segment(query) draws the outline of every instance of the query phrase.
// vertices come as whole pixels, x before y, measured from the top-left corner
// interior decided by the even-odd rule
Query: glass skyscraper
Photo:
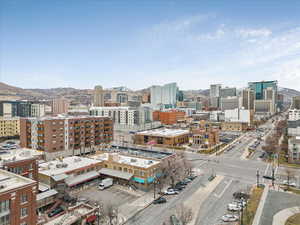
[[[277,96],[277,81],[262,81],[260,82],[249,82],[248,85],[250,89],[254,91],[255,95],[255,99],[258,100],[263,100],[264,98],[264,90],[268,88],[269,87],[273,88],[274,91]]]

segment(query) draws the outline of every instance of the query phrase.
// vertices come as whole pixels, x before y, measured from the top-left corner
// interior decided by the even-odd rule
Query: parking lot
[[[108,202],[113,204],[114,205],[120,206],[126,203],[132,202],[139,198],[141,194],[137,191],[130,190],[126,187],[125,187],[118,185],[114,185],[108,188],[103,190],[99,190],[97,186],[95,185],[82,190],[81,190],[75,194],[77,198],[87,199],[88,202],[93,204],[95,203],[100,204],[98,203],[102,203],[104,204]]]

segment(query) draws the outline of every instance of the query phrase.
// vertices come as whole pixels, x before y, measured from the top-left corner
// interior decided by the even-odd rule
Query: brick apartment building
[[[95,150],[105,143],[110,143],[113,139],[113,125],[112,121],[109,117],[93,116],[58,116],[56,117],[28,118],[22,118],[20,122],[20,143],[21,147],[34,149],[44,151],[47,159],[52,159],[56,157],[62,156],[86,154]]]
[[[16,150],[12,150],[2,151],[0,162],[0,169],[3,169],[22,176],[25,177],[32,179],[38,182],[38,165],[37,160],[42,159],[43,155],[43,153],[38,151],[36,151],[29,149],[18,149]]]
[[[154,111],[153,114],[153,120],[156,121],[160,121],[162,124],[167,125],[171,125],[175,124],[180,120],[184,120],[185,116],[185,112],[181,111],[171,110],[173,111],[164,111],[166,112],[158,111]]]
[[[36,206],[36,195],[37,191],[36,186],[36,181],[32,180],[10,172],[4,170],[0,170],[0,225],[37,225]]]

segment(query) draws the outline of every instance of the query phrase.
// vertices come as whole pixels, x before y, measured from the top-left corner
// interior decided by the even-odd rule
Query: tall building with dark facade
[[[250,89],[254,91],[255,95],[255,100],[261,100],[265,99],[264,92],[265,89],[269,88],[273,88],[274,91],[276,96],[277,96],[277,81],[262,81],[260,82],[249,82],[248,85]]]

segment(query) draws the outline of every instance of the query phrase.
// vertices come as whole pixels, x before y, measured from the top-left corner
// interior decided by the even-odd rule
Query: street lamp
[[[256,172],[257,182],[257,189],[259,186],[259,179],[260,173],[259,175],[259,171],[258,168]]]
[[[240,221],[240,225],[243,225],[243,216],[244,202],[244,198],[242,197],[240,201],[241,211]]]

